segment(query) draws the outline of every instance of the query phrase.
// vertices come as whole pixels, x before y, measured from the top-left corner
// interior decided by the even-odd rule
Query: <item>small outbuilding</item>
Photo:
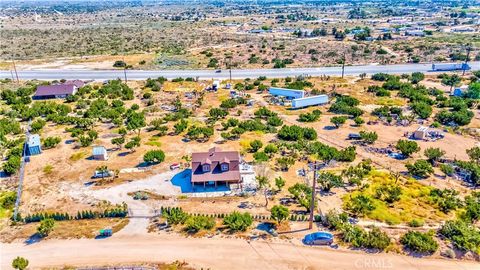
[[[420,126],[413,134],[413,138],[416,139],[420,139],[422,140],[427,138],[428,134],[428,127],[422,126]]]
[[[27,146],[26,153],[28,156],[37,155],[41,153],[41,147],[40,136],[37,134],[33,134],[29,136],[27,142]]]
[[[108,156],[107,149],[103,146],[94,146],[93,149],[93,158],[96,160],[108,160]]]

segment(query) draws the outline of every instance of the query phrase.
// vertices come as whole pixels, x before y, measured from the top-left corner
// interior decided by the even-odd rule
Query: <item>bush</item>
[[[280,205],[276,205],[271,208],[271,218],[279,223],[280,223],[285,220],[287,220],[288,217],[290,213],[288,208],[284,206]]]
[[[415,252],[424,253],[428,253],[430,254],[435,252],[438,248],[438,244],[432,236],[434,231],[427,233],[418,232],[414,231],[410,231],[400,237],[400,243],[404,245],[408,249]]]
[[[187,213],[186,213],[180,208],[170,208],[172,209],[165,210],[162,214],[167,220],[168,223],[171,224],[177,225],[178,224],[184,224],[188,217]]]
[[[420,148],[416,142],[407,140],[399,140],[396,145],[396,149],[400,151],[403,155],[407,156],[407,157],[416,152],[420,151]]]
[[[212,229],[215,225],[215,221],[214,218],[205,216],[192,216],[187,219],[185,223],[186,227],[186,231],[187,230],[191,232],[197,232],[201,230],[208,230]]]
[[[40,224],[37,228],[37,231],[41,237],[44,237],[49,235],[49,234],[53,229],[55,225],[55,220],[51,218],[49,218],[41,220]]]
[[[408,171],[411,175],[423,178],[427,177],[434,172],[432,166],[428,161],[424,160],[418,160],[413,163],[414,164],[408,163],[405,165]]]
[[[260,140],[254,140],[250,142],[250,151],[255,153],[256,152],[261,148],[262,148],[263,144]]]
[[[411,219],[413,220],[409,221],[408,226],[413,227],[422,227],[424,225],[424,221],[420,219]]]
[[[48,137],[44,139],[43,143],[43,147],[44,149],[48,149],[53,148],[61,142],[61,138],[59,137]]]
[[[145,162],[150,163],[160,163],[164,161],[165,159],[165,155],[163,151],[161,150],[150,150],[145,154],[143,158]]]
[[[362,194],[360,194],[351,198],[351,200],[347,203],[346,208],[354,214],[354,215],[363,216],[375,209],[375,207],[373,204],[372,200],[368,197]]]
[[[376,132],[374,131],[370,132],[364,131],[360,131],[360,133],[359,134],[363,142],[365,142],[367,144],[373,144],[378,138],[378,136]]]
[[[27,268],[29,264],[29,261],[26,259],[22,257],[16,257],[12,262],[12,266],[14,269],[23,270]]]
[[[264,152],[262,151],[261,151],[254,153],[253,156],[256,162],[265,162],[269,160],[270,159],[268,155]]]
[[[338,128],[346,122],[347,118],[348,117],[342,116],[335,116],[331,118],[330,121],[333,124]]]
[[[297,141],[303,139],[310,140],[314,140],[318,137],[316,131],[312,128],[304,128],[296,125],[288,126],[285,125],[280,129],[278,133],[278,137],[283,140],[292,141]]]
[[[245,212],[243,214],[236,211],[233,212],[224,217],[223,223],[232,231],[245,231],[251,226],[253,222],[253,218],[250,213]]]
[[[348,215],[345,213],[339,213],[335,210],[330,210],[325,216],[323,223],[324,226],[330,229],[336,230],[341,229],[343,225],[348,224]]]
[[[473,251],[479,253],[480,241],[480,230],[473,225],[464,221],[460,220],[456,220],[454,221],[450,220],[445,223],[442,227],[439,232],[448,239],[452,241],[455,246],[460,249]]]

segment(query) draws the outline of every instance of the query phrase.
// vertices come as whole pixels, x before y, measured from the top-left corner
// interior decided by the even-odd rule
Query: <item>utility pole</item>
[[[467,45],[467,52],[465,62],[463,67],[461,68],[463,69],[462,76],[464,76],[467,68],[467,64],[469,59],[471,49],[471,45]]]
[[[346,59],[345,52],[343,56],[342,67],[342,76],[341,76],[343,80],[344,76],[345,64]]]
[[[17,83],[18,84],[19,83],[19,79],[16,67],[15,60],[12,58],[13,65],[16,77]]]
[[[319,165],[317,161],[316,160],[313,164],[313,174],[312,193],[310,209],[309,225],[309,229],[312,229],[313,227],[314,214],[315,204],[315,197],[317,173],[318,165]]]
[[[127,63],[125,61],[125,57],[123,57],[124,67],[124,79],[126,84],[127,82],[127,75],[126,71],[127,67]]]

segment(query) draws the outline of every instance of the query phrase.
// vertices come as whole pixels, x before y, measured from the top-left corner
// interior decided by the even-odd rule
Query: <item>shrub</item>
[[[280,205],[276,205],[271,208],[271,218],[279,223],[280,223],[285,220],[287,220],[288,217],[290,213],[288,208],[284,206]]]
[[[342,116],[335,116],[331,118],[330,121],[333,124],[338,128],[346,122],[347,118],[348,117]]]
[[[323,222],[322,222],[324,226],[330,229],[336,230],[341,229],[343,225],[348,224],[348,215],[345,213],[339,213],[335,210],[330,210],[325,216],[325,218]]]
[[[44,139],[43,143],[43,147],[44,149],[48,149],[53,148],[61,142],[61,138],[59,137],[48,137]]]
[[[473,251],[478,253],[480,245],[480,230],[473,225],[464,221],[460,220],[450,220],[445,223],[442,227],[439,232],[448,239],[452,241],[455,246],[463,250],[468,250]]]
[[[432,166],[428,161],[424,160],[418,160],[413,163],[414,164],[409,163],[405,165],[407,169],[410,174],[418,177],[425,178],[427,177],[434,172]]]
[[[55,220],[51,218],[47,218],[42,220],[41,220],[40,224],[37,228],[37,231],[41,237],[44,237],[49,235],[49,234],[53,229],[55,225]]]
[[[12,266],[14,269],[23,270],[27,268],[29,264],[29,261],[27,259],[17,256],[12,262]]]
[[[404,155],[407,156],[409,156],[414,153],[420,151],[420,148],[416,142],[407,140],[399,140],[396,145],[395,147]]]
[[[164,161],[165,159],[165,155],[163,151],[161,150],[151,150],[146,153],[145,154],[143,158],[145,162],[150,163],[160,163]]]
[[[424,225],[424,221],[420,219],[411,219],[413,220],[409,221],[408,226],[413,227],[422,227]]]
[[[253,222],[253,218],[250,213],[245,212],[243,214],[236,211],[233,212],[224,217],[223,223],[232,231],[245,231],[251,226]]]
[[[260,140],[254,140],[250,142],[250,151],[253,152],[257,152],[261,147],[262,149],[263,144]]]
[[[438,248],[438,243],[433,239],[432,234],[433,236],[433,231],[426,233],[418,232],[414,231],[410,231],[400,237],[400,243],[404,245],[408,249],[415,252],[424,253],[434,253]]]
[[[186,213],[180,208],[170,208],[172,209],[165,210],[162,214],[167,220],[168,223],[171,224],[177,225],[178,224],[184,224],[188,217],[187,213]]]
[[[208,230],[212,229],[215,225],[215,221],[214,218],[210,217],[202,216],[192,216],[187,219],[185,223],[186,227],[186,231],[187,230],[191,232],[197,232],[201,230]]]
[[[253,156],[256,162],[265,162],[269,160],[270,159],[268,155],[264,152],[262,151],[261,151],[254,153]]]
[[[347,203],[346,208],[349,210],[354,214],[359,216],[363,216],[375,209],[375,207],[372,202],[372,200],[368,197],[362,194],[360,194],[351,198],[351,200]]]
[[[374,131],[370,132],[364,131],[360,131],[360,133],[359,134],[363,142],[365,142],[367,144],[373,144],[378,138],[378,136],[376,132]]]

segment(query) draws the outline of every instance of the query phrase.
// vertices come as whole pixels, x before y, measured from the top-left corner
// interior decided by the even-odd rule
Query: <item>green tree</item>
[[[419,72],[413,72],[411,75],[410,79],[413,84],[417,84],[421,81],[424,80],[425,76],[423,73]]]
[[[288,208],[282,205],[276,205],[271,208],[271,218],[277,222],[279,224],[283,221],[287,220],[288,216],[289,218],[290,213]]]
[[[12,266],[14,269],[23,270],[27,268],[29,264],[29,261],[26,259],[22,257],[17,256],[12,262]]]
[[[123,137],[112,138],[111,141],[112,144],[117,145],[118,149],[121,149],[123,144],[125,143],[125,137],[121,136]]]
[[[413,163],[414,164],[408,163],[405,165],[408,171],[411,175],[417,176],[422,178],[426,178],[427,177],[434,172],[434,171],[431,164],[426,160],[418,160]]]
[[[160,163],[164,161],[165,159],[165,153],[161,150],[151,150],[146,153],[145,153],[143,158],[145,162],[150,163]]]
[[[254,153],[256,152],[263,147],[263,143],[259,140],[254,140],[250,142],[250,151]]]
[[[366,131],[360,131],[360,133],[359,134],[363,142],[365,142],[367,144],[373,144],[378,138],[378,136],[376,132],[374,131],[370,132]]]
[[[261,189],[264,191],[265,201],[265,207],[269,206],[268,205],[268,196],[270,184],[268,177],[264,176],[256,176],[256,178],[258,185],[259,189]]]
[[[235,211],[224,217],[223,224],[227,226],[231,231],[245,231],[251,226],[253,222],[253,218],[250,213],[246,212],[242,214],[242,213]]]
[[[301,206],[305,208],[308,212],[310,211],[311,199],[313,194],[312,193],[312,188],[302,183],[296,183],[295,185],[291,186],[288,190]]]
[[[365,123],[364,119],[358,116],[353,119],[355,124],[358,126],[360,126]]]
[[[328,192],[334,187],[342,187],[344,184],[342,177],[338,175],[336,175],[330,172],[320,172],[317,177],[317,181],[322,189],[327,192]]]
[[[477,163],[478,164],[480,164],[480,147],[477,146],[466,150],[468,157],[469,155],[470,160]]]
[[[353,215],[363,216],[369,213],[375,209],[375,207],[373,204],[371,199],[365,195],[361,194],[360,194],[353,197],[347,202],[346,207],[347,209],[351,211]]]
[[[427,158],[430,163],[432,164],[445,155],[445,151],[444,151],[439,148],[428,148],[424,150],[424,154]]]
[[[416,142],[407,140],[402,140],[402,139],[398,141],[395,147],[398,150],[404,155],[408,157],[409,156],[414,153],[420,151],[420,148]]]
[[[40,224],[37,228],[37,230],[38,234],[42,237],[45,237],[49,235],[53,229],[55,225],[55,220],[51,218],[47,218],[42,220],[41,220]]]
[[[346,122],[347,118],[348,117],[342,116],[335,116],[330,119],[330,122],[335,125],[336,128],[338,128]]]
[[[452,75],[447,75],[443,76],[442,80],[442,84],[449,86],[450,86],[450,92],[451,92],[453,87],[458,85],[461,81],[461,78],[456,74]]]
[[[132,130],[132,131],[136,130],[140,135],[141,128],[145,127],[146,126],[146,122],[145,117],[143,113],[139,113],[132,111],[127,115],[126,126],[128,130]]]
[[[279,176],[280,177],[275,178],[275,186],[277,187],[278,191],[281,191],[283,187],[284,187],[286,182],[283,178]]]

